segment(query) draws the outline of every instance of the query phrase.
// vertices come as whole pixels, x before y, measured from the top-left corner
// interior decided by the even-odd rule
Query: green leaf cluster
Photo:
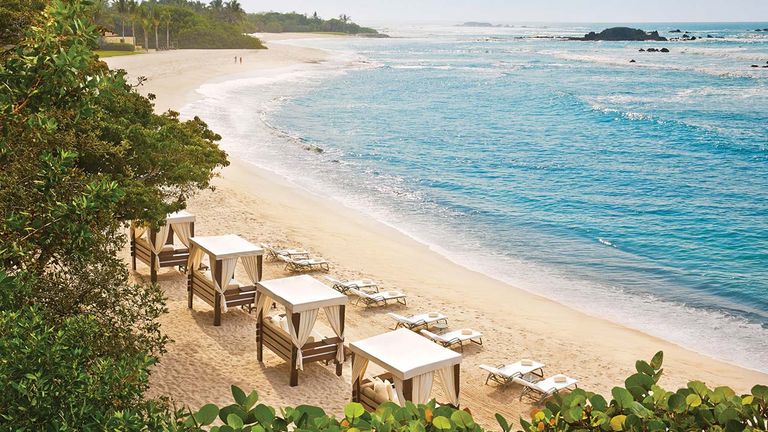
[[[294,431],[317,432],[354,432],[367,431],[388,432],[483,432],[482,428],[475,423],[470,413],[447,406],[438,406],[432,401],[424,405],[416,405],[409,402],[404,408],[390,402],[383,404],[374,412],[368,412],[358,403],[349,403],[344,409],[344,418],[338,418],[328,415],[320,408],[307,405],[283,408],[279,413],[272,407],[258,403],[258,394],[254,391],[247,395],[238,386],[231,386],[235,403],[222,408],[212,404],[207,404],[195,412],[179,410],[172,421],[165,426],[166,430],[190,432],[206,431],[213,432],[283,432]]]
[[[523,430],[527,432],[554,431],[718,431],[732,432],[768,430],[768,387],[760,385],[753,386],[751,394],[739,396],[729,387],[709,388],[701,381],[692,381],[685,387],[673,392],[661,388],[657,383],[662,374],[663,353],[659,352],[648,362],[640,360],[636,362],[636,373],[626,378],[624,387],[614,387],[611,392],[612,398],[609,402],[601,395],[578,389],[564,396],[557,396],[543,409],[537,410],[529,421],[521,419]],[[506,420],[501,418],[500,423],[506,432]]]

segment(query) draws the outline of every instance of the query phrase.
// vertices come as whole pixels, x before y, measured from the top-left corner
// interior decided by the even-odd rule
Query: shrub
[[[222,24],[215,25],[200,25],[180,30],[177,37],[179,42],[179,48],[186,49],[261,49],[265,48],[258,38],[245,35],[237,31],[230,26]]]
[[[96,430],[101,428],[115,412],[130,409],[141,409],[144,405],[143,394],[148,385],[148,368],[155,360],[139,351],[111,349],[112,339],[110,330],[95,317],[83,314],[69,317],[63,320],[55,320],[38,306],[24,305],[23,299],[29,287],[19,278],[11,278],[0,271],[0,381],[3,390],[0,395],[0,430]]]
[[[117,51],[134,51],[136,47],[132,44],[124,43],[100,43],[100,50]]]
[[[405,408],[390,402],[382,404],[374,413],[366,412],[359,403],[350,403],[344,408],[344,418],[337,418],[326,414],[321,408],[305,405],[285,408],[279,413],[272,407],[258,403],[258,394],[254,391],[247,395],[238,386],[231,386],[235,403],[221,408],[209,403],[194,413],[182,410],[177,412],[173,430],[188,432],[208,431],[213,432],[281,432],[294,431],[335,432],[348,431],[352,432],[367,431],[388,432],[483,432],[483,428],[475,423],[469,412],[446,406],[437,407],[434,400],[425,405],[416,405],[408,402]],[[212,425],[219,421],[221,425]]]
[[[738,396],[728,387],[709,388],[701,381],[690,381],[687,386],[674,392],[666,391],[657,384],[662,374],[663,352],[658,352],[650,362],[636,361],[636,373],[625,379],[625,386],[612,388],[612,398],[609,402],[601,395],[578,389],[563,397],[556,396],[545,408],[534,412],[531,421],[521,420],[522,429],[527,432],[556,431],[738,431],[768,431],[768,387],[761,385],[754,386],[750,394]],[[496,415],[504,432],[511,430],[504,417]]]

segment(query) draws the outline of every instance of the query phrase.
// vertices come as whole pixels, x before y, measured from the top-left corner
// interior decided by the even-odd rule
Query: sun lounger
[[[306,250],[287,249],[283,249],[274,247],[268,244],[262,243],[261,246],[265,249],[267,257],[271,260],[275,261],[279,259],[278,256],[286,256],[291,258],[298,259],[302,258],[307,259],[309,258],[309,254]]]
[[[388,302],[393,300],[403,305],[406,305],[406,295],[400,292],[392,291],[372,293],[368,293],[351,287],[348,291],[357,297],[357,303],[363,302],[366,307],[381,304],[386,305]]]
[[[523,378],[527,379],[535,377],[543,378],[543,372],[544,364],[533,361],[521,361],[506,365],[502,365],[495,367],[483,364],[478,367],[488,372],[485,384],[487,385],[490,381],[496,382],[497,384],[504,385],[512,383],[514,378]]]
[[[329,263],[325,260],[321,258],[294,258],[284,255],[277,255],[278,260],[285,262],[285,269],[294,272],[314,271],[315,270],[329,271]]]
[[[345,294],[352,288],[371,293],[372,292],[378,292],[378,285],[374,281],[368,280],[355,280],[341,281],[337,279],[333,278],[329,276],[324,277],[333,284],[333,288],[342,293]]]
[[[572,386],[576,389],[578,380],[562,375],[557,375],[552,377],[535,382],[530,381],[526,379],[518,377],[513,378],[513,382],[520,384],[524,387],[520,397],[521,400],[526,395],[534,393],[540,395],[538,402],[540,403],[549,397],[559,392]]]
[[[447,327],[447,316],[441,313],[428,313],[415,315],[408,317],[393,313],[388,313],[388,315],[396,321],[395,330],[401,327],[409,329],[414,331],[422,328],[429,329],[430,324],[441,327]]]
[[[464,343],[469,342],[479,345],[483,345],[482,337],[482,333],[477,331],[468,329],[464,330],[458,330],[439,335],[431,332],[425,329],[426,330],[421,330],[421,334],[441,345],[447,348],[451,348],[451,349],[459,347],[463,353]]]

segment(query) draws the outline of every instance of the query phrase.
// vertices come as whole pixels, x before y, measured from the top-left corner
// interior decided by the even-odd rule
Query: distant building
[[[109,44],[115,44],[124,43],[136,46],[134,36],[129,36],[123,37],[110,31],[102,30],[102,34],[100,38],[100,45]]]

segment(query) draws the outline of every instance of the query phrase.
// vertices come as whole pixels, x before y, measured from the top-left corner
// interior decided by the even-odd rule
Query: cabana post
[[[441,347],[405,328],[393,331],[351,343],[349,347],[352,352],[352,400],[361,404],[370,411],[374,411],[382,402],[391,401],[403,406],[406,400],[420,405],[429,401],[435,376],[437,378],[450,405],[459,407],[460,381],[460,364],[463,357],[454,351]],[[388,372],[376,378],[388,380],[395,385],[380,392],[373,380],[364,378],[369,362],[373,362]]]
[[[130,241],[132,261],[132,270],[136,271],[137,259],[143,262],[150,267],[150,278],[152,283],[156,283],[158,268],[179,266],[180,268],[186,266],[189,255],[189,239],[194,236],[194,230],[195,216],[183,210],[168,215],[164,225],[155,230],[139,225],[135,222],[131,222],[130,233]],[[178,238],[182,245],[174,245],[174,237]]]
[[[285,361],[290,362],[290,386],[298,386],[298,372],[303,369],[304,364],[312,362],[335,362],[337,375],[341,377],[344,358],[345,307],[347,302],[347,297],[328,287],[310,276],[305,275],[259,282],[257,286],[257,358],[262,363],[264,345]],[[312,333],[320,308],[324,311],[336,337],[324,337]],[[286,314],[284,322],[279,316],[269,317],[265,316],[273,302],[285,306]]]
[[[192,309],[194,296],[199,297],[214,308],[214,326],[221,326],[221,313],[227,311],[229,307],[246,306],[251,309],[256,300],[256,284],[261,280],[264,250],[260,247],[255,245],[236,235],[223,235],[225,236],[195,237],[190,239],[190,249],[188,266],[188,307]],[[234,280],[235,269],[238,259],[244,267],[251,284],[242,284]],[[210,271],[201,271],[201,263],[204,255],[208,255],[210,264]]]

